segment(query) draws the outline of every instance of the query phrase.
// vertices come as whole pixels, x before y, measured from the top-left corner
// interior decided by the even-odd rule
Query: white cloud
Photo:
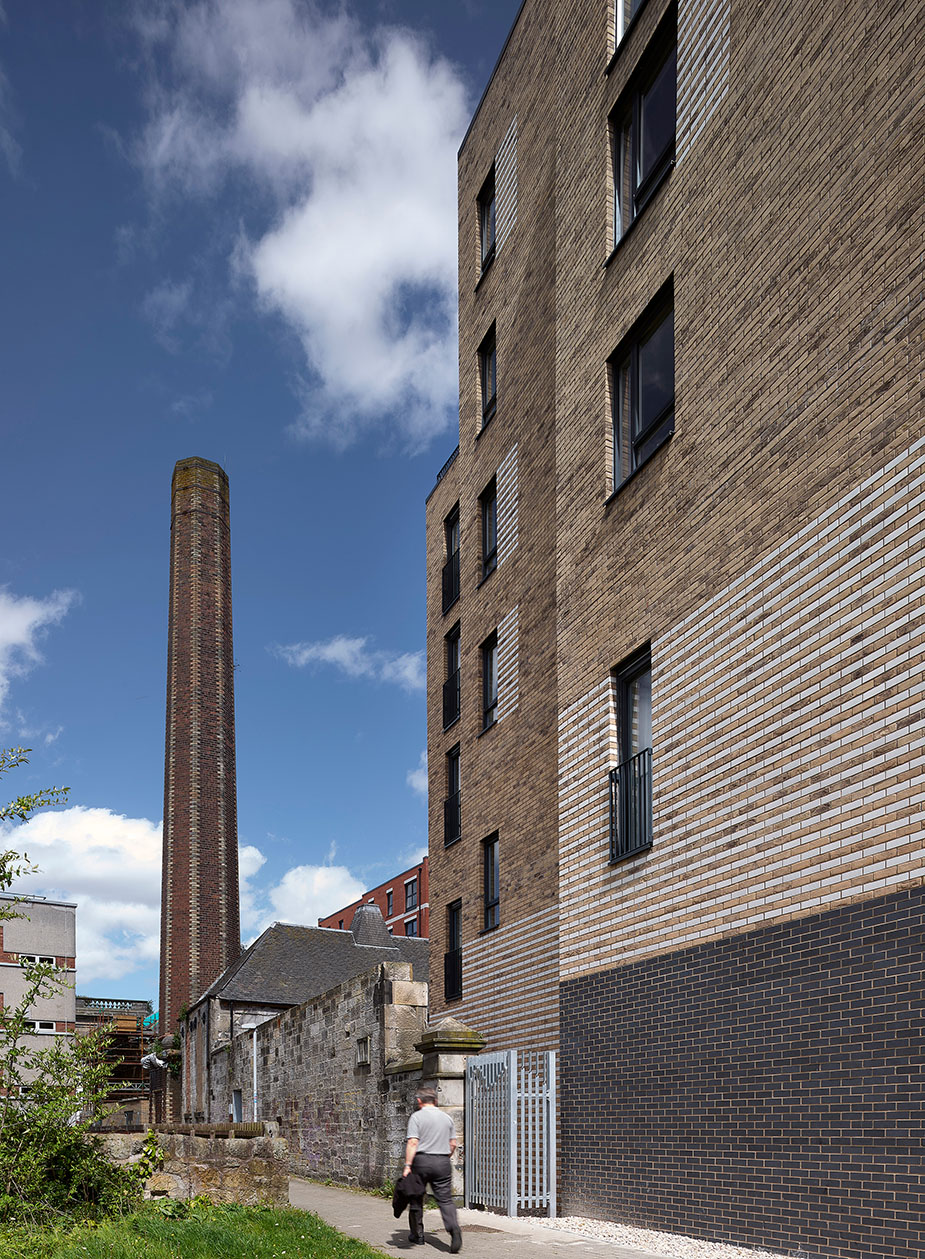
[[[260,309],[280,317],[298,339],[303,354],[302,413],[293,432],[343,447],[368,428],[387,424],[411,450],[420,449],[450,422],[456,391],[456,150],[467,120],[466,92],[456,70],[407,31],[362,24],[342,11],[329,16],[293,0],[166,0],[154,20],[147,5],[135,26],[158,66],[149,94],[149,121],[137,147],[138,160],[158,195],[216,197],[234,177],[265,213],[257,231],[241,230],[231,254],[233,269],[250,284]]]
[[[40,871],[18,881],[12,890],[77,902],[77,951],[78,985],[82,988],[96,980],[118,979],[149,967],[159,956],[159,902],[161,867],[161,825],[142,818],[128,818],[104,808],[76,806],[62,810],[37,814],[21,826],[0,828],[0,840],[7,846],[26,853]]]
[[[43,659],[37,646],[47,628],[60,622],[78,598],[75,591],[55,591],[47,599],[36,599],[29,596],[17,596],[9,591],[8,587],[0,587],[0,711],[8,694],[12,679],[24,676]]]
[[[20,169],[21,149],[13,134],[16,124],[16,120],[9,81],[0,65],[0,152],[5,160],[12,176],[18,175]],[[0,3],[0,26],[6,25],[6,15],[3,5]]]
[[[326,865],[305,864],[290,868],[276,883],[259,888],[252,882],[267,861],[262,852],[254,846],[243,847],[239,850],[241,897],[241,921],[245,934],[251,940],[274,921],[284,921],[301,925],[316,925],[317,920],[358,899],[367,888],[346,867],[331,865],[334,849],[332,844]]]
[[[326,641],[306,642],[273,646],[271,651],[291,666],[301,668],[309,665],[326,664],[338,668],[350,678],[372,678],[378,681],[395,683],[408,691],[423,691],[426,686],[426,659],[424,650],[411,653],[393,653],[371,648],[367,637],[352,638],[338,635]]]
[[[419,765],[406,773],[406,781],[413,791],[426,799],[428,792],[428,770],[427,753],[426,749],[421,752]]]

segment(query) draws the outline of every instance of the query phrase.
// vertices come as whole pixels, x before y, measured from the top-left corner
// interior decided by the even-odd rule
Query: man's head
[[[419,1091],[416,1095],[416,1102],[419,1107],[430,1105],[436,1106],[437,1102],[437,1096],[435,1091],[427,1089]]]

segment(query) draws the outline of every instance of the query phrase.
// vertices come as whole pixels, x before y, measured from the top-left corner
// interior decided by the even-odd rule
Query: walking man
[[[430,1184],[440,1210],[443,1224],[451,1238],[450,1253],[460,1252],[462,1241],[456,1209],[452,1199],[452,1176],[450,1156],[454,1153],[457,1143],[453,1121],[446,1113],[438,1109],[436,1093],[431,1090],[421,1090],[416,1096],[416,1109],[408,1123],[403,1176],[413,1170],[426,1185]],[[423,1221],[423,1194],[409,1199],[410,1240],[412,1244],[424,1244]]]

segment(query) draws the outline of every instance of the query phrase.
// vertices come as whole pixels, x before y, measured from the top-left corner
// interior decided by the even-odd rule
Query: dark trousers
[[[457,1211],[451,1194],[452,1176],[450,1156],[437,1154],[416,1154],[412,1167],[425,1183],[429,1183],[440,1210],[444,1227],[448,1232],[458,1227]],[[413,1236],[421,1236],[423,1232],[423,1196],[409,1199],[409,1223],[410,1231]]]

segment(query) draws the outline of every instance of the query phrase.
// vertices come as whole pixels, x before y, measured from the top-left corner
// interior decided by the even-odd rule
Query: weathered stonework
[[[145,1182],[145,1198],[168,1197],[186,1200],[202,1195],[215,1202],[251,1205],[285,1205],[288,1201],[288,1165],[286,1143],[278,1138],[260,1137],[246,1139],[226,1138],[218,1139],[158,1132],[155,1137],[164,1157],[164,1166]],[[141,1157],[145,1135],[131,1136],[121,1134],[104,1136],[104,1144],[111,1161],[127,1165]]]

